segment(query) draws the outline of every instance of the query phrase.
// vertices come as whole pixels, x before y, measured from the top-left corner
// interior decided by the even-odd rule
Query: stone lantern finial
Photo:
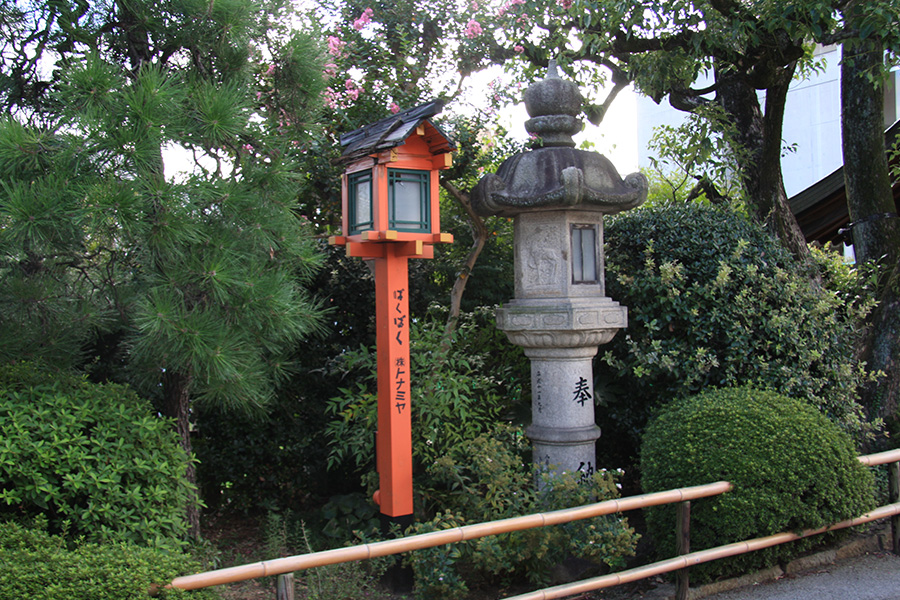
[[[541,147],[551,147],[555,146],[570,147],[576,146],[572,136],[581,131],[583,123],[578,117],[582,110],[583,98],[577,86],[572,82],[564,80],[558,74],[556,61],[551,59],[546,78],[533,84],[525,90],[524,97],[527,112],[532,118],[525,123],[526,130],[539,138]]]
[[[647,178],[642,173],[633,173],[622,179],[610,161],[599,153],[576,149],[572,136],[582,130],[582,122],[578,117],[582,110],[583,97],[575,84],[559,77],[552,62],[548,76],[525,89],[524,100],[530,118],[525,124],[526,130],[539,137],[539,147],[532,151],[519,153],[504,161],[495,174],[486,174],[473,190],[471,196],[473,207],[478,214],[513,217],[525,212],[576,208],[606,214],[612,214],[639,206],[646,198],[649,186]]]

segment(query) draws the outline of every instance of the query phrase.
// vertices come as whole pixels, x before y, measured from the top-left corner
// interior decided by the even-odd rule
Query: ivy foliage
[[[27,363],[0,366],[0,520],[46,517],[50,530],[96,542],[125,542],[171,550],[180,548],[186,529],[183,512],[194,496],[183,476],[189,461],[168,421],[153,415],[150,405],[125,386],[92,384],[75,375],[49,373]]]
[[[869,430],[855,397],[863,375],[854,357],[858,320],[872,305],[847,293],[854,275],[829,260],[822,286],[811,282],[811,278],[768,233],[735,210],[719,206],[684,204],[640,209],[611,219],[606,230],[607,285],[609,295],[629,308],[629,325],[601,354],[598,367],[601,383],[604,407],[597,413],[605,433],[625,435],[633,450],[650,415],[671,400],[696,394],[705,388],[750,385],[802,399],[857,435]]]
[[[698,550],[783,532],[817,528],[863,514],[874,505],[873,475],[857,461],[853,440],[807,402],[772,392],[743,387],[716,390],[674,401],[649,425],[640,451],[644,490],[650,492],[728,480],[735,486],[732,492],[691,503],[691,546]],[[691,571],[702,579],[744,573],[788,559],[816,543],[815,537],[703,565]],[[662,556],[674,555],[674,506],[649,509],[647,516],[648,531]]]
[[[28,528],[13,522],[0,523],[0,600],[19,600],[25,598],[40,598],[44,600],[125,600],[149,597],[150,590],[157,586],[158,598],[169,599],[189,597],[194,600],[211,600],[219,596],[212,590],[185,591],[160,589],[163,585],[180,575],[198,571],[202,568],[185,554],[141,547],[123,542],[97,543],[79,543],[70,548],[63,537],[50,534],[40,527]]]

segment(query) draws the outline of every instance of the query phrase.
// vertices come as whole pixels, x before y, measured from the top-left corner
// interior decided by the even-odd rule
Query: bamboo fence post
[[[684,501],[676,504],[676,554],[680,556],[685,555],[690,553],[690,501]],[[689,568],[686,567],[678,571],[675,600],[687,600],[689,588]]]
[[[889,487],[889,501],[892,503],[900,502],[900,461],[888,463]],[[900,555],[900,515],[893,515],[891,519],[892,551],[896,554]]]
[[[276,600],[295,600],[294,573],[287,573],[277,576],[276,593]]]

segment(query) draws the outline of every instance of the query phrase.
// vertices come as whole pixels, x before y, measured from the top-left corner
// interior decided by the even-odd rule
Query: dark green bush
[[[427,465],[453,448],[491,430],[499,417],[510,419],[522,402],[529,370],[521,350],[500,339],[504,335],[496,329],[486,309],[462,315],[453,343],[446,351],[443,346],[446,313],[437,307],[425,317],[412,323],[410,337],[412,396],[413,457],[418,466]],[[329,468],[364,469],[374,466],[374,434],[377,427],[377,389],[376,348],[363,346],[343,353],[331,369],[343,372],[349,387],[340,388],[341,395],[328,400],[327,411],[334,416],[326,428],[330,442]]]
[[[873,506],[873,476],[858,462],[851,438],[806,402],[767,391],[738,388],[713,391],[672,402],[647,428],[641,451],[641,469],[646,493],[725,480],[735,484],[732,492],[691,503],[691,544],[694,551],[782,532],[816,528],[860,515]],[[772,565],[822,540],[820,536],[697,567],[701,579],[734,574]],[[647,511],[648,530],[663,557],[674,555],[674,506],[666,506]]]
[[[670,400],[695,394],[710,386],[727,387],[750,385],[806,400],[856,435],[866,431],[855,396],[863,375],[855,360],[854,347],[858,334],[857,319],[870,305],[848,301],[844,295],[817,284],[764,229],[729,208],[688,204],[634,210],[611,219],[606,230],[607,283],[609,295],[629,308],[629,326],[601,351],[597,373],[613,384],[601,389],[605,405],[597,412],[607,445],[635,450],[648,417]],[[834,263],[828,264],[829,272],[840,268]],[[613,439],[625,433],[627,439]]]
[[[188,462],[170,422],[153,415],[149,404],[125,386],[92,384],[73,374],[45,372],[28,363],[0,366],[0,521],[46,515],[51,532],[67,531],[72,537],[84,536],[89,541],[127,541],[160,548],[178,548],[186,531],[185,508],[194,496],[184,476]]]
[[[602,470],[587,478],[580,472],[545,478],[540,491],[535,490],[535,473],[529,461],[523,457],[530,445],[519,428],[499,427],[493,432],[455,446],[431,465],[424,479],[430,487],[424,492],[430,505],[441,508],[431,519],[414,527],[418,533],[577,506],[619,497],[614,474]],[[483,581],[502,582],[529,580],[540,585],[549,581],[553,567],[572,556],[617,568],[623,567],[626,556],[632,556],[639,537],[622,517],[609,515],[552,527],[543,527],[482,538],[468,542],[414,552],[407,557],[416,572],[416,597],[449,599],[464,597],[470,586]]]
[[[149,597],[148,592],[153,585],[164,585],[177,576],[203,571],[200,566],[185,554],[141,547],[121,542],[104,544],[82,543],[69,550],[63,537],[51,535],[41,528],[27,528],[12,522],[0,523],[0,600],[38,599],[43,600],[131,600]],[[217,594],[211,591],[160,590],[159,598],[189,598],[198,600],[218,598]]]
[[[263,510],[279,510],[288,507],[300,507],[313,501],[329,484],[325,467],[327,452],[323,431],[325,420],[321,407],[315,410],[312,403],[296,397],[280,397],[273,401],[265,417],[233,411],[227,412],[204,406],[196,407],[197,431],[192,448],[199,461],[197,469],[198,483],[204,503],[211,510],[249,512]]]

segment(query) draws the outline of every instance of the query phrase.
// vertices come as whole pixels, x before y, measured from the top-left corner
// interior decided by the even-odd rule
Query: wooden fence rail
[[[690,553],[690,501],[718,495],[732,490],[732,483],[722,482],[623,498],[566,509],[465,526],[384,541],[265,561],[176,578],[165,587],[184,589],[196,589],[262,577],[278,575],[278,600],[293,600],[293,573],[310,568],[396,554],[525,529],[555,525],[593,517],[660,505],[678,503],[677,518],[677,557],[617,573],[520,595],[506,600],[546,600],[627,583],[680,569],[676,591],[677,600],[686,600],[689,586],[688,570],[690,566],[752,551],[823,533],[891,517],[893,552],[900,554],[900,449],[858,457],[861,463],[872,466],[888,464],[890,503],[859,517],[819,529],[797,533],[784,533]]]

